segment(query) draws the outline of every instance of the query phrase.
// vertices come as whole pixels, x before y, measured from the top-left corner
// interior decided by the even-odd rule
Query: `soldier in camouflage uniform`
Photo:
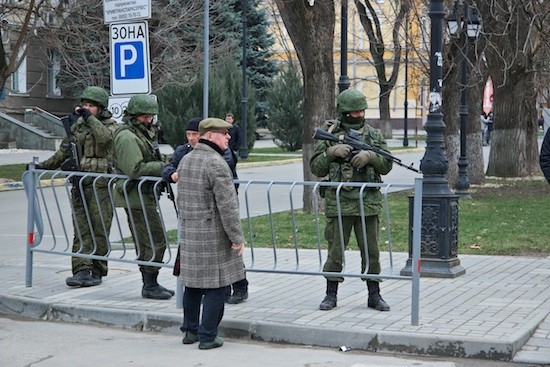
[[[146,95],[135,95],[130,100],[123,118],[124,123],[119,129],[115,137],[115,165],[118,173],[126,175],[133,179],[143,176],[160,176],[165,164],[162,160],[158,149],[157,130],[153,124],[154,115],[158,115],[158,104],[152,96]],[[119,179],[116,184],[115,199],[117,206],[123,206],[128,216],[128,221],[136,248],[137,260],[157,262],[161,264],[166,248],[165,235],[155,199],[155,182],[145,182],[141,187],[141,192],[143,199],[143,208],[140,198],[140,192],[136,182]],[[174,295],[174,291],[160,286],[157,281],[159,271],[159,267],[139,265],[143,280],[142,297],[156,299],[169,299]],[[127,199],[124,197],[126,189]]]
[[[356,151],[349,145],[322,140],[318,144],[310,163],[312,173],[319,177],[327,176],[331,182],[366,182],[381,183],[381,175],[387,174],[392,169],[392,161],[371,151],[364,150]],[[324,129],[337,136],[347,134],[353,129],[358,131],[363,142],[388,152],[385,140],[379,131],[366,124],[364,120],[367,104],[365,96],[359,91],[348,89],[339,94],[337,102],[338,119],[327,123]],[[323,268],[324,272],[341,272],[343,267],[343,256],[340,238],[336,192],[337,187],[325,187],[323,196],[326,200],[326,220],[325,237],[328,242],[328,256]],[[379,214],[382,209],[382,196],[378,188],[366,188],[363,194],[366,225],[368,260],[368,274],[379,274],[381,270],[379,258],[378,240],[379,230]],[[366,270],[367,262],[362,232],[359,202],[360,187],[344,187],[340,191],[340,198],[344,244],[344,250],[347,246],[353,228],[361,252],[362,262],[362,272]],[[381,311],[389,311],[389,307],[380,295],[378,279],[367,279],[368,307]],[[344,281],[343,277],[327,277],[326,296],[320,305],[320,310],[330,310],[336,307],[338,284]]]
[[[103,88],[93,86],[85,89],[81,96],[82,108],[78,108],[75,113],[79,115],[77,121],[70,126],[71,137],[65,137],[61,146],[52,157],[37,166],[43,169],[55,169],[67,166],[63,164],[72,159],[70,147],[71,142],[75,143],[78,156],[79,170],[85,172],[114,173],[113,165],[114,135],[118,125],[108,110],[108,94]],[[108,241],[113,213],[107,187],[108,179],[101,179],[96,181],[95,192],[92,178],[87,178],[82,182],[83,192],[79,192],[79,188],[76,180],[73,185],[71,199],[73,210],[73,222],[74,226],[73,253],[104,255],[108,253]],[[107,261],[76,257],[72,257],[72,268],[73,276],[65,279],[68,286],[82,287],[95,286],[101,284],[103,276],[107,275],[108,268]],[[85,209],[86,205],[90,218],[90,223],[88,223]]]

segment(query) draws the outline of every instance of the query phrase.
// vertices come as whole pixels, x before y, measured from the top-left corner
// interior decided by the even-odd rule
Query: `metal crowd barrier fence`
[[[380,218],[387,236],[389,267],[380,274],[368,274],[368,261],[364,272],[354,262],[358,256],[351,251],[344,251],[341,208],[341,202],[337,199],[339,231],[344,256],[343,269],[338,275],[343,277],[367,279],[375,278],[412,281],[411,310],[411,325],[418,325],[419,317],[420,244],[422,203],[422,179],[415,179],[414,184],[368,183],[297,182],[273,181],[248,181],[238,180],[241,217],[244,221],[243,229],[247,240],[247,249],[243,258],[247,272],[324,276],[333,275],[322,270],[327,253],[323,248],[324,238],[321,234],[325,224],[319,211],[319,190],[324,187],[336,188],[337,198],[346,187],[359,187],[361,234],[366,248],[367,242],[365,214],[363,210],[363,191],[370,189],[380,190],[384,199],[384,211]],[[32,273],[33,253],[37,252],[161,267],[172,267],[177,247],[171,249],[167,236],[166,225],[167,221],[175,228],[177,224],[176,213],[166,199],[160,202],[163,183],[159,177],[142,177],[132,180],[123,175],[41,170],[32,166],[22,177],[28,200],[27,251],[26,285],[32,287]],[[119,202],[115,203],[114,183],[119,179],[127,180],[124,186],[124,208],[129,209],[128,185],[135,185],[139,193],[139,206],[145,210],[147,199],[152,200],[158,213],[167,246],[162,263],[138,259],[139,249],[134,256],[125,238],[131,237],[130,228],[134,228],[136,219],[126,209],[126,220],[122,218],[125,213],[116,209]],[[414,196],[412,237],[412,276],[403,276],[394,268],[388,195],[393,191],[412,190]],[[296,221],[302,207],[301,196],[305,189],[312,190],[315,235],[302,235]],[[92,225],[90,209],[95,199],[98,207],[101,190],[107,191],[113,216],[112,223],[107,223],[100,209],[99,214],[101,225]],[[85,226],[77,225],[72,215],[75,203],[74,191],[80,193],[80,200],[86,219]],[[84,253],[81,245],[79,249],[73,249],[73,236],[82,244],[82,233],[86,230],[92,233],[93,250]],[[274,218],[277,212],[288,212],[291,223],[284,229],[276,227]],[[256,223],[261,215],[268,223],[269,241],[258,243],[257,238],[265,232],[264,226],[256,230]],[[157,247],[153,240],[151,222],[145,217],[148,244],[153,250],[153,258]],[[100,234],[107,238],[107,249],[104,254],[99,254],[96,239]],[[178,282],[176,301],[181,298],[181,290]],[[281,238],[292,238],[280,247]],[[385,241],[380,240],[380,249]],[[116,234],[111,233],[114,227]]]

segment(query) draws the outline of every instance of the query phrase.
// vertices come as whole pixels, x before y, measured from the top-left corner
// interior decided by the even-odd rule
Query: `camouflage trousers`
[[[71,200],[73,208],[73,222],[74,228],[73,249],[73,253],[103,256],[107,254],[109,249],[109,237],[113,214],[113,209],[107,188],[96,187],[95,192],[92,186],[83,186],[83,194],[77,195],[75,187],[72,190]],[[107,261],[78,257],[72,257],[72,270],[73,275],[82,270],[90,270],[106,277],[108,270],[108,265]]]
[[[128,221],[132,234],[136,250],[137,260],[156,262],[162,262],[166,248],[166,242],[165,235],[159,214],[156,207],[146,206],[146,210],[125,208],[128,217]],[[146,273],[158,273],[160,267],[152,266],[148,266],[140,265],[140,271]]]
[[[380,274],[381,268],[379,258],[378,238],[379,236],[379,219],[377,215],[365,217],[367,244],[367,253],[366,255],[363,237],[361,216],[342,216],[342,226],[344,241],[343,248],[346,249],[349,242],[352,228],[354,231],[361,254],[361,272],[365,271],[368,257],[368,274]],[[325,238],[328,243],[328,254],[327,259],[323,267],[323,272],[341,272],[343,268],[344,257],[343,255],[340,236],[340,230],[338,222],[338,217],[326,217]],[[330,281],[344,282],[344,277],[333,276],[335,277],[325,277]]]

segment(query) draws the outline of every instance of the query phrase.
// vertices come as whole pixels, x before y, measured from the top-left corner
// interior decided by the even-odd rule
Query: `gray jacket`
[[[231,247],[232,243],[244,243],[244,238],[240,221],[238,199],[233,184],[233,179],[231,171],[223,156],[223,152],[216,145],[201,139],[194,149],[182,158],[178,166],[179,176],[186,179],[178,181],[177,190],[177,201],[179,214],[181,269],[180,275],[186,287],[197,288],[218,288],[226,286],[244,278],[243,260]]]

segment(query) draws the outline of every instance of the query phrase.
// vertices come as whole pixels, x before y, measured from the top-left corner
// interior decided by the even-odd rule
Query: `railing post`
[[[415,178],[414,198],[413,217],[413,229],[412,252],[412,264],[411,268],[412,272],[412,286],[411,309],[411,325],[415,326],[419,326],[419,298],[420,276],[420,268],[421,264],[420,259],[420,253],[422,213],[422,178]]]

